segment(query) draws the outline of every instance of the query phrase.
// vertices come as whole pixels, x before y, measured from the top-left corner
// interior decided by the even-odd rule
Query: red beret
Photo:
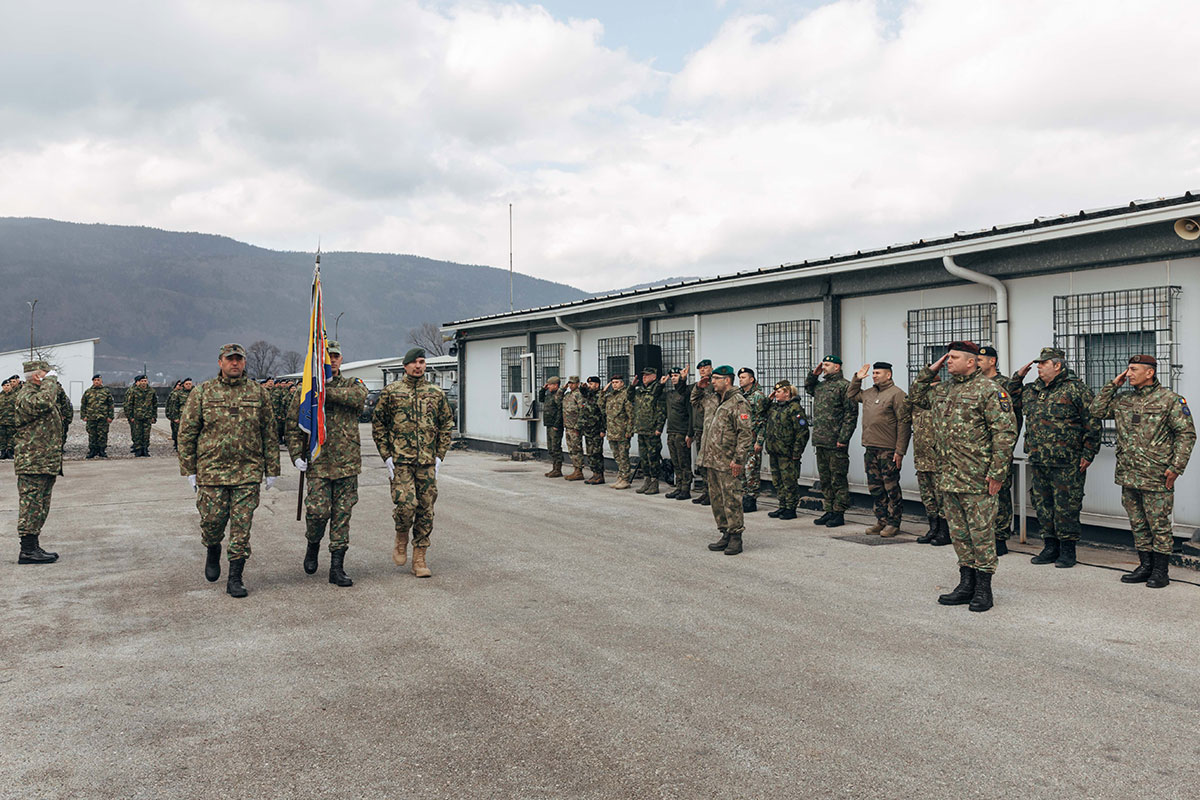
[[[948,349],[966,352],[976,355],[980,355],[980,347],[976,343],[969,341],[955,341],[948,344]]]
[[[1129,357],[1128,364],[1142,364],[1151,366],[1157,369],[1157,360],[1154,355],[1140,354]]]

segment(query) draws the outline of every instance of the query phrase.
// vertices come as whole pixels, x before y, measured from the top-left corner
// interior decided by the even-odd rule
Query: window
[[[535,388],[539,388],[544,385],[549,377],[558,376],[563,379],[564,384],[566,376],[562,375],[561,370],[564,351],[564,344],[538,344],[536,352],[536,369],[537,375]]]
[[[528,348],[524,346],[501,347],[501,408],[508,408],[509,392],[518,392],[523,390],[522,375],[523,367],[521,355],[528,352]]]
[[[996,303],[984,303],[909,310],[907,323],[909,387],[913,384],[920,370],[942,357],[946,351],[946,345],[952,341],[971,341],[979,345],[994,345],[996,326]],[[948,374],[943,366],[942,379],[948,379]]]
[[[694,332],[691,330],[679,331],[652,334],[651,343],[662,347],[662,366],[664,374],[673,369],[681,369],[686,366],[691,366],[694,361]]]
[[[598,375],[602,385],[606,384],[612,375],[620,373],[624,375],[628,384],[630,371],[632,367],[632,354],[635,337],[631,336],[604,338],[598,340]]]
[[[821,356],[818,352],[820,321],[811,319],[757,324],[756,349],[757,379],[764,392],[770,392],[777,381],[785,379],[802,388],[806,377],[820,360]],[[811,411],[811,398],[801,390],[800,395],[807,411]]]

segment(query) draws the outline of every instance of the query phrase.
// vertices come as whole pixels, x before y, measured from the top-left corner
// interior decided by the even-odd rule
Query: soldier
[[[711,360],[703,359],[697,365],[699,380],[692,388],[690,400],[693,410],[693,441],[699,443],[703,441],[704,420],[706,416],[715,413],[719,403],[712,385],[712,377],[713,369]],[[707,479],[703,448],[698,446],[694,472],[704,479],[704,489],[698,497],[692,500],[692,504],[709,505],[711,501]],[[686,379],[686,367],[681,373]]]
[[[1065,353],[1058,348],[1042,348],[1038,358],[1016,371],[1008,385],[1015,412],[1023,417],[1026,423],[1024,446],[1032,473],[1031,492],[1043,540],[1043,550],[1031,559],[1032,564],[1053,564],[1059,568],[1070,568],[1076,564],[1076,547],[1081,531],[1080,516],[1087,470],[1099,450],[1101,423],[1092,416],[1090,408],[1095,396],[1090,388],[1066,366]],[[1024,377],[1036,362],[1039,378],[1031,384],[1023,384]],[[1002,488],[1000,514],[1004,513]],[[998,553],[1002,546],[998,535]]]
[[[439,469],[450,445],[454,421],[453,413],[444,392],[425,377],[426,355],[424,348],[413,347],[405,355],[403,361],[405,377],[388,385],[380,395],[372,416],[372,433],[379,453],[389,471],[396,536],[393,554],[394,564],[402,567],[406,562],[410,530],[412,534],[412,574],[419,578],[427,578],[432,574],[425,560],[433,527],[434,507],[438,495],[437,478]]]
[[[182,390],[183,382],[177,380],[165,404],[165,413],[171,427],[173,447],[178,452],[178,422],[181,415],[183,405],[186,401],[186,395]]]
[[[84,420],[89,442],[87,458],[107,458],[107,439],[110,425],[114,418],[114,401],[111,391],[105,387],[100,374],[95,374],[92,380],[92,385],[82,396],[80,406],[80,418]]]
[[[1139,567],[1120,579],[1127,583],[1145,582],[1148,588],[1162,588],[1169,584],[1169,559],[1173,545],[1172,527],[1173,491],[1177,479],[1184,472],[1196,441],[1194,422],[1186,400],[1161,384],[1157,378],[1157,359],[1151,355],[1135,355],[1130,358],[1127,369],[1103,387],[1091,405],[1091,413],[1098,419],[1114,419],[1117,431],[1117,459],[1114,482],[1122,486],[1122,503],[1129,517],[1135,546],[1139,557]],[[1117,390],[1128,379],[1133,392],[1118,395]]]
[[[748,513],[757,511],[757,500],[761,487],[761,455],[763,447],[765,420],[765,408],[766,398],[756,379],[754,370],[748,367],[743,367],[737,372],[740,390],[746,398],[751,410],[751,425],[754,438],[754,443],[743,472],[743,512]]]
[[[551,376],[539,390],[537,399],[542,405],[542,419],[546,434],[547,450],[552,465],[551,470],[543,475],[548,478],[564,477],[561,470],[563,459],[562,447],[563,431],[563,393],[560,386],[561,381],[559,376]]]
[[[137,375],[134,380],[136,384],[127,391],[123,403],[125,415],[129,422],[134,457],[149,457],[150,428],[157,420],[158,403],[154,390],[150,388],[146,375]]]
[[[929,527],[927,533],[919,537],[916,542],[942,546],[951,544],[948,525],[944,515],[944,504],[937,486],[937,473],[938,469],[934,436],[934,425],[928,409],[915,405],[911,394],[906,401],[910,413],[915,467],[922,504],[926,512]],[[942,380],[939,372],[930,379],[932,384]]]
[[[69,427],[74,417],[74,410],[68,395],[59,383],[57,390],[57,401],[62,421],[61,447],[64,453],[67,439]]]
[[[754,444],[749,402],[741,391],[733,388],[734,372],[732,366],[722,365],[712,371],[712,387],[718,406],[705,417],[706,421],[701,447],[707,472],[706,479],[711,495],[711,507],[721,538],[707,547],[712,551],[722,551],[727,555],[737,555],[743,551],[744,519],[741,494],[743,485],[741,476]]]
[[[344,559],[348,548],[351,512],[358,499],[358,476],[361,471],[361,445],[358,420],[364,408],[368,391],[362,380],[343,377],[340,370],[343,358],[338,341],[329,341],[326,346],[332,369],[332,376],[325,384],[325,415],[326,437],[317,458],[310,463],[306,460],[310,451],[307,436],[299,427],[300,393],[294,395],[285,416],[287,422],[289,455],[297,469],[306,473],[308,485],[305,506],[307,548],[303,564],[306,574],[316,573],[321,541],[328,523],[330,562],[328,582],[341,587],[348,587],[354,584],[344,571]]]
[[[892,380],[892,364],[881,361],[871,365],[863,365],[852,380],[846,394],[848,400],[861,403],[863,407],[862,443],[865,449],[865,467],[869,490],[874,500],[874,511],[877,521],[864,532],[891,538],[899,533],[903,502],[900,486],[900,466],[908,447],[911,429],[905,394]],[[873,385],[864,391],[861,385],[868,373],[872,375]]]
[[[664,395],[668,449],[675,471],[676,478],[674,490],[664,497],[679,500],[686,500],[692,497],[690,492],[692,480],[690,443],[694,435],[693,412],[690,400],[690,388],[686,380],[686,366],[683,371],[673,368],[668,375],[673,390],[666,391]]]
[[[580,386],[579,376],[569,376],[562,403],[563,422],[568,452],[574,469],[570,474],[565,476],[565,480],[570,481],[584,480],[583,463],[583,432],[581,426],[586,400]]]
[[[857,404],[847,397],[849,383],[842,374],[842,359],[829,353],[805,379],[805,392],[814,398],[814,412],[811,438],[816,451],[818,474],[824,501],[823,514],[814,520],[814,524],[837,528],[844,524],[844,513],[849,507],[848,470],[849,466],[848,445],[857,425]]]
[[[276,428],[278,432],[280,444],[286,444],[287,426],[287,415],[288,409],[297,396],[301,395],[295,388],[292,382],[276,380],[275,389],[270,395],[272,399],[272,409],[274,414]]]
[[[0,390],[0,460],[13,458],[13,436],[15,417],[14,401],[20,384],[20,378],[14,375],[4,381]]]
[[[52,493],[57,477],[62,474],[62,419],[58,397],[59,386],[57,374],[46,361],[35,360],[22,363],[26,381],[14,397],[14,471],[16,475],[19,500],[18,533],[20,539],[19,564],[45,564],[57,561],[58,553],[44,551],[40,546],[40,534],[50,509]]]
[[[1007,541],[1011,534],[1013,518],[1012,485],[1014,477],[1011,463],[1007,479],[998,496],[998,511],[996,519],[997,557],[1007,554]],[[999,389],[1006,389],[1012,398],[1015,420],[1019,437],[1021,428],[1021,416],[1016,395],[1009,386],[1009,378],[998,371],[998,350],[991,346],[981,346],[979,362],[981,375],[993,381]]]
[[[205,578],[212,583],[220,577],[221,544],[227,523],[229,528],[227,593],[236,598],[248,596],[243,581],[244,563],[251,554],[250,537],[253,515],[260,501],[260,481],[270,490],[280,472],[279,454],[269,396],[263,387],[245,377],[245,348],[235,342],[220,347],[218,363],[219,376],[204,382],[190,395],[181,415],[179,435],[179,459],[181,472],[196,492],[202,539],[207,551]]]
[[[629,457],[629,444],[633,429],[633,409],[628,390],[625,385],[623,374],[614,374],[601,393],[600,404],[604,420],[605,429],[602,436],[607,438],[618,470],[618,480],[612,487],[616,490],[630,489],[632,474]]]
[[[779,502],[779,509],[769,512],[768,516],[788,520],[796,518],[796,509],[799,499],[798,479],[802,454],[810,438],[808,419],[795,387],[788,380],[781,380],[775,384],[772,397],[766,409],[764,432],[764,446],[769,455],[772,480]]]
[[[978,346],[972,342],[956,341],[949,344],[949,352],[933,364],[922,369],[912,388],[914,405],[931,410],[938,473],[937,482],[959,564],[960,582],[954,590],[937,598],[942,605],[969,604],[970,611],[983,612],[993,607],[992,578],[997,566],[994,531],[997,498],[1012,458],[1017,433],[1009,394],[978,373]],[[953,379],[938,384],[935,379],[944,363]]]
[[[604,475],[605,469],[603,452],[604,430],[604,417],[600,404],[601,381],[598,376],[590,376],[580,393],[583,401],[580,419],[581,432],[585,438],[586,454],[592,474],[584,483],[596,485],[605,483]]]
[[[650,495],[659,493],[658,485],[661,466],[661,436],[666,416],[665,405],[662,399],[663,386],[654,367],[647,367],[642,370],[641,383],[633,387],[632,395],[634,430],[637,436],[640,465],[644,474],[644,482],[635,492]]]

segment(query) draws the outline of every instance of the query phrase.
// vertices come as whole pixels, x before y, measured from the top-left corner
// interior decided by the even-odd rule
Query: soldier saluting
[[[743,549],[744,519],[741,476],[754,444],[750,405],[740,389],[733,386],[735,375],[732,366],[722,365],[712,371],[712,391],[717,404],[715,410],[705,414],[705,424],[701,446],[706,468],[706,484],[711,497],[711,507],[721,538],[707,547],[712,551],[722,551],[727,555],[739,555]]]
[[[17,528],[20,539],[19,564],[43,564],[57,562],[58,553],[44,551],[40,546],[40,534],[49,512],[53,488],[57,477],[62,474],[62,414],[58,398],[60,387],[57,374],[46,361],[35,360],[22,363],[26,382],[18,389],[14,402],[14,468],[17,478],[19,508]]]
[[[824,513],[814,520],[814,524],[829,527],[838,527],[844,524],[844,512],[849,506],[848,470],[849,466],[848,445],[857,425],[857,403],[848,397],[849,383],[842,374],[842,359],[829,353],[805,379],[805,392],[814,398],[814,413],[812,423],[812,443],[816,451],[818,474],[824,501]]]

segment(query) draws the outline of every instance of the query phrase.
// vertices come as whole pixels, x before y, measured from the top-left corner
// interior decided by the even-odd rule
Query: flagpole
[[[306,471],[301,471],[299,475],[296,520],[300,521],[302,518],[304,499],[304,487]],[[304,439],[304,445],[303,452],[307,462],[309,454],[310,435],[306,433]],[[319,278],[320,262],[320,244],[318,244],[315,263],[315,274]]]

